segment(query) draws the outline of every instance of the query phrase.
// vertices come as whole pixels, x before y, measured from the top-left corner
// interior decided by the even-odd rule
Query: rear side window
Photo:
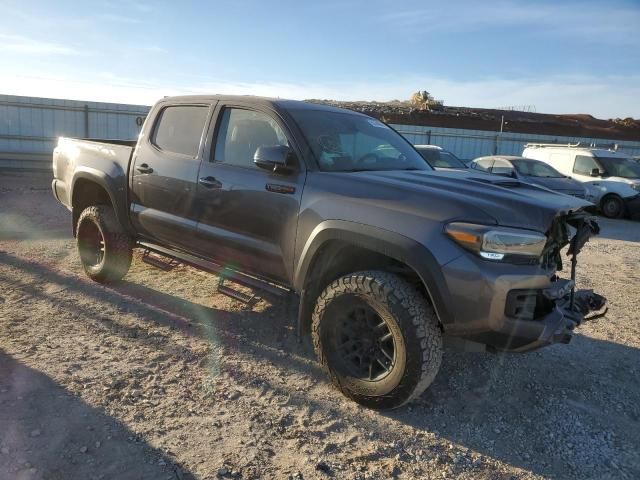
[[[598,164],[595,162],[594,158],[589,156],[577,155],[575,159],[573,170],[574,173],[584,175],[590,176],[592,171],[599,168]]]
[[[204,106],[172,106],[164,108],[159,116],[151,141],[155,146],[164,151],[183,155],[195,158],[197,155],[208,112],[208,107]]]

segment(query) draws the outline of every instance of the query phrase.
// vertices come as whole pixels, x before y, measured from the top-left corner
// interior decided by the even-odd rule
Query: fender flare
[[[126,201],[119,201],[114,193],[120,190],[113,179],[103,172],[92,167],[78,167],[74,173],[71,188],[69,194],[69,204],[73,209],[73,197],[78,180],[87,180],[97,184],[105,190],[113,207],[117,220],[125,228],[129,231],[128,215],[126,205]]]
[[[449,302],[450,296],[441,268],[433,254],[428,248],[416,241],[398,233],[373,226],[340,220],[326,220],[315,227],[301,251],[298,261],[294,269],[294,276],[293,287],[298,292],[303,292],[310,269],[317,254],[328,241],[339,240],[367,249],[394,259],[408,266],[417,273],[423,284],[440,322],[446,325],[454,322]]]

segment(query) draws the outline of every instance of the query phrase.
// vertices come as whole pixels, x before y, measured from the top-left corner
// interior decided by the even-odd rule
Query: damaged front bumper
[[[587,212],[581,211],[577,213],[559,215],[547,233],[549,240],[540,264],[527,266],[484,262],[470,255],[465,255],[447,264],[443,269],[450,291],[457,293],[452,309],[456,318],[463,320],[444,325],[445,334],[485,346],[488,350],[522,352],[529,351],[555,343],[568,343],[571,339],[575,328],[585,321],[601,316],[606,312],[606,299],[590,290],[575,290],[577,256],[591,235],[599,233],[599,226]],[[555,272],[563,270],[563,257],[561,253],[568,244],[571,270],[571,279],[560,279]]]
[[[602,316],[607,312],[606,299],[590,290],[581,290],[575,291],[575,281],[566,279],[556,279],[551,287],[535,291],[522,292],[517,290],[509,292],[507,303],[505,310],[507,317],[498,332],[509,340],[500,347],[495,346],[496,350],[519,352],[529,351],[556,343],[569,343],[571,339],[575,328],[585,322]],[[542,309],[549,311],[543,317],[536,317],[536,312]]]
[[[523,298],[516,290],[508,293],[505,309],[505,314],[516,319],[505,321],[501,330],[508,335],[510,342],[505,350],[519,352],[528,351],[555,343],[569,343],[575,328],[585,321],[603,316],[606,312],[606,299],[590,290],[575,290],[577,256],[593,234],[599,233],[599,225],[584,212],[557,219],[550,231],[551,235],[548,246],[549,260],[556,263],[558,269],[562,268],[560,250],[564,245],[569,244],[567,255],[571,257],[571,279],[560,279],[554,275],[551,279],[551,285],[538,291],[526,293]],[[573,236],[569,240],[568,225],[575,229]],[[512,345],[515,338],[521,338],[519,344]],[[522,339],[531,339],[523,344]],[[546,312],[541,318],[540,312]],[[517,307],[519,299],[521,307]]]

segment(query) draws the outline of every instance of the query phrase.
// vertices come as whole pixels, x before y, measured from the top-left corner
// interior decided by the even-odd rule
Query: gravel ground
[[[596,289],[610,299],[608,316],[582,326],[570,345],[558,345],[520,356],[445,351],[444,365],[432,387],[410,406],[393,412],[371,412],[343,398],[330,384],[314,362],[310,344],[296,342],[293,316],[285,305],[265,298],[251,309],[215,292],[217,278],[180,265],[168,274],[141,262],[138,255],[123,283],[106,287],[91,282],[83,275],[69,230],[69,213],[52,198],[47,177],[0,175],[0,479],[137,479],[290,478],[294,479],[437,478],[499,479],[562,478],[640,478],[640,318],[640,222],[601,220],[602,236],[588,243],[577,269],[581,286]]]

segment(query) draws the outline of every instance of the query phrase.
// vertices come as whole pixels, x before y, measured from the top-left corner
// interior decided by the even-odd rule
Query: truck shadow
[[[58,479],[81,478],[87,479],[98,478],[136,479],[143,478],[166,478],[177,474],[175,469],[180,469],[181,479],[195,479],[193,475],[176,465],[160,451],[152,447],[120,422],[87,404],[67,391],[50,377],[23,364],[0,350],[0,440],[2,451],[0,458],[0,478],[43,478]]]
[[[640,385],[629,380],[640,368],[640,352],[635,348],[578,335],[570,346],[556,346],[523,355],[503,355],[460,353],[447,349],[443,366],[434,384],[411,406],[390,412],[368,412],[354,405],[335,392],[300,391],[265,377],[257,378],[252,370],[237,369],[233,374],[238,383],[250,385],[258,380],[273,394],[289,398],[288,404],[301,410],[310,409],[326,417],[339,417],[345,428],[354,428],[366,439],[372,434],[384,436],[401,445],[406,439],[406,427],[411,428],[411,435],[431,434],[455,444],[471,459],[471,452],[519,467],[540,475],[565,477],[570,474],[584,477],[621,476],[640,478],[640,461],[636,447],[640,442],[640,407],[635,403],[619,403],[616,398],[640,398]],[[200,305],[164,292],[161,285],[148,286],[127,281],[106,288],[55,270],[47,266],[0,251],[0,262],[61,285],[96,301],[98,312],[102,303],[123,307],[140,320],[136,325],[124,324],[114,315],[96,314],[73,301],[51,296],[50,301],[76,312],[132,342],[150,342],[145,324],[166,326],[190,336],[204,339],[215,346],[223,345],[228,353],[238,353],[260,362],[268,362],[283,370],[296,372],[319,384],[327,381],[306,344],[299,344],[293,334],[294,318],[283,303],[274,302],[262,312],[246,311],[235,312]],[[439,443],[429,451],[447,467],[462,470],[466,464],[458,462]],[[167,338],[164,342],[153,341],[153,345],[171,355],[189,356],[189,349]],[[7,276],[0,281],[18,285],[24,293],[46,299],[47,293]],[[615,364],[593,360],[597,358],[616,359]],[[534,428],[542,435],[533,438],[529,431]]]

